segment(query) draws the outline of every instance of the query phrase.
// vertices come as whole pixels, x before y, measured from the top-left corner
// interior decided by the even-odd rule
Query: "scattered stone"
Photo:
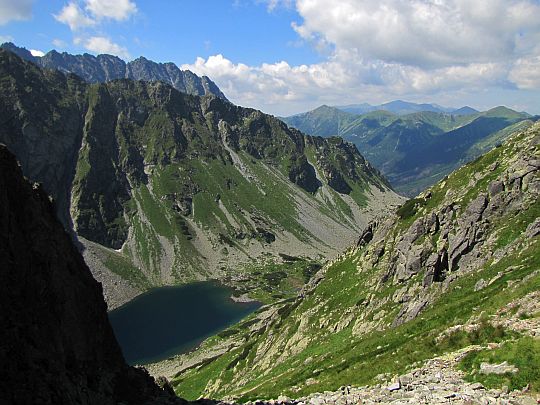
[[[387,388],[388,391],[396,391],[401,389],[401,384],[399,380],[389,385]]]
[[[480,383],[472,383],[470,386],[471,389],[474,390],[479,390],[484,389],[484,386]]]
[[[488,284],[484,279],[480,279],[475,285],[474,287],[474,291],[476,292],[481,290],[487,286]]]

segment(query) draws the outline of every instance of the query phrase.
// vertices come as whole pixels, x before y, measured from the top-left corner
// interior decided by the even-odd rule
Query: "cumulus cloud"
[[[3,25],[11,21],[16,20],[26,20],[31,18],[32,12],[33,0],[0,0],[0,25]]]
[[[41,57],[45,55],[45,53],[44,52],[40,50],[31,49],[29,50],[32,55],[36,57]]]
[[[96,18],[108,18],[120,21],[128,19],[133,14],[137,12],[137,7],[132,1],[128,0],[86,0],[86,9]]]
[[[129,0],[84,0],[84,10],[80,7],[78,3],[73,1],[65,5],[57,15],[54,15],[55,19],[69,26],[72,31],[98,24],[102,19],[109,19],[119,21],[124,21],[137,12],[136,4]]]
[[[382,102],[397,97],[409,97],[416,98],[427,95],[433,95],[443,91],[458,91],[465,87],[470,91],[477,91],[494,83],[505,83],[507,71],[504,67],[497,64],[473,64],[440,68],[429,71],[416,67],[378,61],[367,61],[350,52],[341,52],[324,62],[308,65],[291,66],[285,61],[257,66],[250,66],[240,63],[234,63],[221,55],[214,55],[206,59],[198,57],[194,64],[185,64],[181,68],[191,70],[200,75],[206,75],[213,79],[232,101],[241,105],[251,106],[280,115],[287,115],[324,104],[344,104],[362,101]]]
[[[58,14],[54,15],[54,17],[56,20],[69,26],[72,31],[76,31],[82,28],[88,27],[96,24],[95,20],[87,16],[84,12],[76,3],[72,2],[64,6]]]
[[[118,56],[124,58],[128,58],[130,57],[129,53],[127,49],[111,41],[109,38],[101,36],[94,36],[84,39],[76,38],[74,42],[77,44],[83,43],[81,44],[88,50],[95,53],[102,54],[109,54]]]
[[[451,94],[468,95],[473,96],[492,89],[503,92],[518,88],[540,90],[540,3],[535,0],[297,0],[294,4],[301,19],[291,24],[301,40],[325,51],[325,61],[308,65],[290,66],[286,61],[255,66],[232,62],[222,55],[199,58],[192,64],[183,66],[199,74],[205,74],[214,79],[232,101],[279,114],[290,114],[322,104],[344,104],[364,101],[383,102],[396,97],[427,101],[451,99]],[[278,0],[259,0],[265,3],[270,11],[284,1]]]
[[[535,56],[537,57],[525,58],[517,60],[512,69],[509,76],[510,80],[516,84],[521,89],[537,90],[540,89],[540,56]]]
[[[504,61],[510,56],[525,54],[535,46],[540,38],[540,3],[534,0],[405,0],[297,0],[296,7],[304,21],[293,26],[303,39],[318,37],[339,49],[355,50],[364,57],[386,62],[428,68],[462,64]]]
[[[138,11],[135,3],[130,0],[85,0],[81,1],[71,1],[62,8],[58,14],[54,16],[57,21],[68,25],[77,36],[73,39],[73,43],[77,45],[81,45],[87,50],[91,52],[112,54],[124,58],[129,58],[129,53],[126,48],[114,42],[109,37],[102,35],[102,25],[107,20],[118,21],[122,21],[126,20]],[[64,48],[66,45],[64,41],[54,38],[53,43],[55,47]]]

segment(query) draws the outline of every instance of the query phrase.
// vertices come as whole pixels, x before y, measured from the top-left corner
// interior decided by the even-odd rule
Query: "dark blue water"
[[[181,286],[157,288],[139,296],[125,305],[110,312],[109,317],[117,339],[122,349],[127,362],[131,364],[144,364],[165,359],[173,355],[186,352],[196,347],[201,341],[235,323],[261,306],[259,303],[237,303],[229,299],[233,290],[212,282],[201,282]]]

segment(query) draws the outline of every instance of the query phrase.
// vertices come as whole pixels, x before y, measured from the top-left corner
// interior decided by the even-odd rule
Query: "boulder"
[[[513,365],[510,365],[505,361],[499,364],[492,364],[484,362],[480,364],[480,374],[493,374],[500,375],[508,373],[516,373],[520,370]]]
[[[401,384],[399,380],[397,380],[397,381],[393,383],[388,386],[387,385],[387,390],[390,391],[396,391],[401,389]]]
[[[483,279],[479,279],[481,280],[478,280],[474,287],[474,291],[476,292],[481,290],[487,286],[489,284]]]
[[[532,238],[539,235],[540,233],[540,218],[536,218],[536,220],[530,224],[528,226],[525,232],[526,237],[528,238]]]
[[[496,181],[491,182],[488,187],[489,195],[492,197],[504,191],[504,184],[503,182],[499,180],[494,180]]]

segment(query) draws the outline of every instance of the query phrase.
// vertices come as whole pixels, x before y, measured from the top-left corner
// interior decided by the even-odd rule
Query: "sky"
[[[10,41],[39,55],[52,49],[71,53],[114,54],[128,61],[141,56],[160,62],[174,62],[180,67],[211,78],[233,103],[284,117],[323,105],[341,105],[363,103],[378,104],[397,99],[459,107],[466,105],[482,110],[500,105],[540,115],[540,0],[64,0],[0,0],[0,42]]]

